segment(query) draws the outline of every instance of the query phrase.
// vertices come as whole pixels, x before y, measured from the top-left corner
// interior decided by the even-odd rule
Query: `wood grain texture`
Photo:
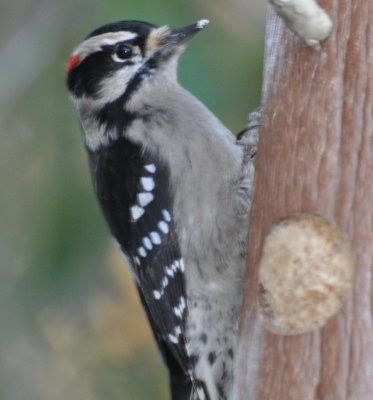
[[[373,400],[373,273],[373,5],[372,0],[324,0],[319,3],[330,15],[334,24],[334,30],[329,40],[323,44],[320,52],[309,49],[285,28],[274,13],[270,12],[267,26],[265,78],[263,90],[264,113],[256,165],[257,171],[249,237],[249,250],[245,300],[241,324],[241,333],[236,370],[236,382],[232,400]],[[341,311],[320,330],[302,335],[284,336],[270,334],[261,324],[257,309],[258,287],[258,266],[263,240],[275,223],[300,212],[316,212],[338,225],[350,242],[357,261],[354,288]]]

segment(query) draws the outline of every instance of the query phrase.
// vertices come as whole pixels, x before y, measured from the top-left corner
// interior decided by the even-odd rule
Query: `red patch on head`
[[[69,74],[76,65],[80,62],[80,58],[79,54],[74,54],[70,56],[66,65],[66,70],[65,68],[66,74]]]

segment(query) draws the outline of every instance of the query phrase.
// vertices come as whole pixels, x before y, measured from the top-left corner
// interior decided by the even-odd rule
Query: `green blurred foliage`
[[[128,273],[112,244],[92,190],[81,134],[65,88],[64,65],[70,52],[90,30],[106,22],[123,19],[140,19],[173,26],[181,26],[203,18],[211,19],[211,25],[193,40],[181,61],[180,79],[184,86],[209,106],[234,133],[244,128],[248,111],[259,104],[262,62],[263,28],[263,12],[259,1],[182,1],[112,0],[108,1],[68,0],[61,2],[54,0],[1,0],[0,5],[0,125],[1,132],[0,175],[2,192],[0,205],[0,400],[56,400],[68,398],[72,400],[168,399],[167,377],[152,339]]]

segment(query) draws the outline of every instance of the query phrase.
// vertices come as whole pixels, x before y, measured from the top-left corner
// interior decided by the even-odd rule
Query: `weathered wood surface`
[[[245,301],[241,325],[241,333],[233,400],[373,400],[373,138],[373,0],[324,0],[319,3],[330,15],[334,24],[334,30],[329,40],[323,44],[320,52],[308,48],[286,28],[273,12],[269,14],[266,44],[266,59],[263,98],[264,113],[257,159],[256,181],[249,237],[249,251]],[[325,327],[315,332],[293,336],[274,335],[263,327],[258,316],[257,302],[258,298],[257,270],[263,239],[280,220],[300,212],[316,212],[336,223],[350,241],[357,263],[353,290],[339,313],[329,321]]]

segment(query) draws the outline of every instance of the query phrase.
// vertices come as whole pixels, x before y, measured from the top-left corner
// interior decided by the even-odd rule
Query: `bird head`
[[[165,74],[168,80],[176,79],[177,61],[184,48],[186,43],[192,36],[203,28],[209,21],[201,20],[196,23],[177,29],[172,29],[167,26],[157,26],[149,23],[138,21],[123,21],[105,25],[95,30],[73,51],[68,60],[66,68],[68,89],[74,98],[89,98],[100,104],[111,102],[122,96],[128,98],[143,85],[146,80]]]

